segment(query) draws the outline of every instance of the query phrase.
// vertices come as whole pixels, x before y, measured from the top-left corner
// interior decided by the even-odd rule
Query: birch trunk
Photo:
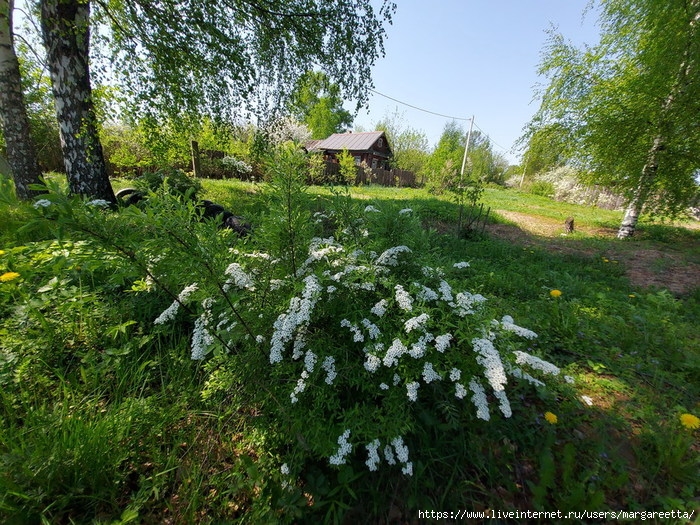
[[[643,209],[644,204],[651,193],[651,189],[658,170],[658,153],[664,149],[664,138],[659,136],[655,140],[642,171],[640,180],[632,198],[627,207],[620,227],[618,231],[617,238],[622,239],[633,236],[635,232],[638,221]]]
[[[7,149],[7,160],[12,172],[17,198],[27,201],[40,192],[28,188],[32,184],[39,184],[41,174],[33,142],[30,135],[30,129],[22,90],[19,63],[14,50],[13,17],[14,0],[0,0],[0,117]]]
[[[85,0],[41,0],[41,19],[42,33],[47,56],[66,172],[71,193],[112,202],[117,202],[108,177],[102,148],[97,130],[97,122],[92,95],[89,71],[89,29],[90,3]]]
[[[695,0],[689,3],[688,8],[692,10],[693,15],[690,20],[687,43],[675,81],[661,109],[659,131],[650,149],[637,186],[633,196],[629,203],[617,235],[617,239],[623,239],[631,236],[635,233],[637,224],[645,203],[652,192],[658,170],[659,154],[665,147],[667,138],[665,131],[671,124],[668,120],[668,115],[673,106],[676,99],[690,79],[691,71],[693,67],[690,47],[697,37],[697,29],[700,22],[700,4],[699,0]]]

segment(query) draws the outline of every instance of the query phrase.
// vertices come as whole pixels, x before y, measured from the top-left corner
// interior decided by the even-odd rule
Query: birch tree
[[[102,147],[99,139],[97,122],[90,78],[89,58],[90,40],[90,2],[81,0],[42,0],[40,4],[42,34],[51,80],[65,166],[70,192],[112,202],[116,201],[107,173]]]
[[[30,185],[40,183],[40,171],[34,145],[30,135],[30,126],[22,90],[20,68],[14,45],[13,20],[14,0],[0,0],[0,115],[7,151],[8,162],[12,171],[16,194],[19,199],[28,200],[37,192],[30,189]]]
[[[362,105],[367,99],[366,87],[371,87],[371,67],[384,50],[385,24],[390,22],[396,6],[391,1],[356,0],[352,2],[315,0],[223,0],[216,2],[205,0],[94,0],[95,12],[91,19],[90,0],[41,0],[42,29],[47,50],[62,135],[65,141],[64,153],[71,191],[109,200],[113,198],[103,166],[102,150],[96,132],[89,71],[89,40],[91,23],[101,23],[100,36],[106,39],[111,50],[111,71],[124,90],[137,114],[150,117],[204,114],[216,117],[240,115],[244,110],[259,113],[282,107],[298,78],[312,66],[318,68],[340,87],[342,94]]]
[[[542,104],[533,121],[533,130],[555,124],[566,138],[566,156],[590,174],[590,181],[610,187],[624,193],[627,199],[626,211],[618,232],[619,239],[633,235],[642,212],[674,216],[682,212],[698,191],[695,175],[700,165],[700,36],[700,0],[602,0],[601,5],[601,41],[596,46],[578,49],[566,42],[561,34],[552,33],[540,72],[549,77],[550,83],[543,92]]]

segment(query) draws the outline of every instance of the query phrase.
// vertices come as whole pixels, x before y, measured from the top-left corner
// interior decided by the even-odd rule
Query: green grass
[[[0,242],[0,272],[19,272],[21,278],[0,284],[0,517],[6,523],[102,523],[339,521],[375,523],[392,516],[415,521],[419,509],[586,510],[700,510],[698,434],[679,425],[680,413],[700,414],[700,290],[678,297],[663,289],[648,289],[631,284],[624,264],[607,264],[599,254],[652,248],[679,252],[687,262],[698,261],[698,231],[657,224],[643,226],[639,239],[625,243],[581,232],[568,238],[537,238],[523,234],[524,243],[487,236],[459,239],[454,233],[457,205],[422,190],[372,187],[353,188],[353,198],[367,204],[381,203],[399,210],[410,206],[432,231],[424,251],[435,267],[466,259],[471,265],[460,279],[464,288],[487,297],[492,306],[539,334],[531,350],[562,367],[576,382],[534,395],[523,389],[511,420],[495,419],[488,428],[449,425],[463,416],[450,405],[418,414],[425,426],[415,431],[411,448],[423,452],[414,469],[425,474],[407,478],[388,472],[374,475],[342,469],[336,474],[314,463],[293,484],[301,490],[294,493],[280,489],[276,439],[256,426],[256,407],[239,404],[236,394],[203,396],[216,379],[217,361],[201,365],[188,360],[188,325],[168,331],[154,331],[151,321],[172,299],[158,294],[147,300],[132,291],[133,276],[128,265],[111,260],[68,231],[59,245],[51,240],[47,229],[21,229],[33,216],[32,208],[12,202],[0,202]],[[620,213],[575,206],[513,191],[487,189],[483,200],[494,209],[559,220],[573,214],[581,227],[616,228]],[[233,181],[204,181],[204,196],[255,222],[267,212],[261,197],[266,187]],[[339,197],[325,188],[310,188],[314,209],[323,209]],[[542,418],[545,411],[555,412],[558,422],[552,426]],[[563,293],[556,299],[549,294],[555,288]]]

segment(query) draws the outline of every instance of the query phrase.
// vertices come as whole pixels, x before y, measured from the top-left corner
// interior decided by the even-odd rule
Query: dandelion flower
[[[688,429],[694,430],[700,428],[700,418],[692,414],[686,413],[680,415],[680,421],[683,426]]]
[[[0,250],[0,256],[5,254],[6,252],[4,250]]]
[[[554,298],[557,298],[561,296],[562,294],[562,292],[561,291],[557,289],[554,289],[550,291],[550,296]]]
[[[20,274],[16,272],[6,272],[1,275],[0,276],[0,282],[7,282],[15,279],[21,276],[20,275]]]
[[[545,412],[544,417],[547,422],[553,425],[557,423],[558,419],[556,415],[551,412],[547,411],[549,412]]]

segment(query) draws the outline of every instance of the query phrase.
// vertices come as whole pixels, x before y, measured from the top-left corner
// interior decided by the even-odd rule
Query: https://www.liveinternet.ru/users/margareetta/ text
[[[639,520],[676,519],[690,520],[694,518],[695,511],[676,510],[662,511],[575,511],[567,512],[558,510],[554,511],[529,511],[525,510],[503,511],[496,509],[491,509],[484,511],[469,511],[464,509],[456,511],[419,510],[419,519],[507,519],[573,519],[580,520],[593,519],[616,520]]]

